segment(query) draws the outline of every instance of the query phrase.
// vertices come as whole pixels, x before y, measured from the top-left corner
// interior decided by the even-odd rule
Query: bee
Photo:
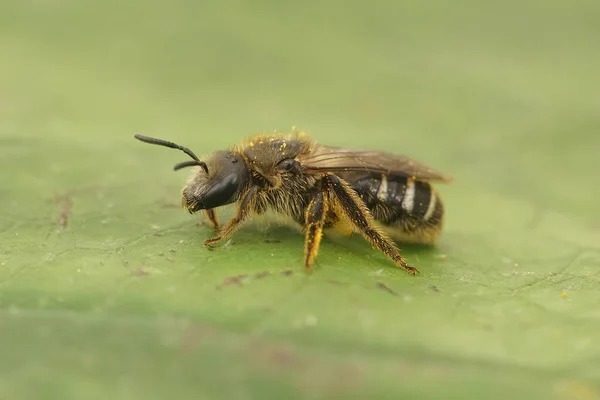
[[[290,217],[299,224],[305,236],[304,263],[305,270],[311,270],[318,252],[324,229],[337,228],[347,233],[358,232],[375,248],[392,260],[396,265],[410,274],[419,273],[401,255],[392,237],[402,242],[432,244],[437,240],[443,225],[444,209],[442,201],[432,186],[433,182],[450,182],[451,178],[405,156],[375,151],[352,150],[318,144],[303,132],[293,130],[291,134],[260,134],[249,137],[240,144],[223,151],[216,151],[203,162],[188,148],[163,140],[135,134],[135,138],[143,142],[181,150],[192,159],[174,165],[174,170],[190,167],[197,167],[181,192],[182,207],[192,213],[203,210],[218,235],[203,242],[205,246],[211,246],[229,237],[246,221],[254,215],[262,215],[269,210]],[[236,202],[238,211],[224,226],[219,225],[215,209]]]

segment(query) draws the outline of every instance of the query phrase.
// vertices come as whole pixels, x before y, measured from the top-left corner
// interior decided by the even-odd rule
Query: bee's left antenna
[[[200,161],[198,157],[188,148],[178,145],[172,142],[166,141],[161,139],[153,138],[142,135],[135,133],[134,137],[139,140],[146,143],[158,145],[176,149],[180,150],[184,152],[196,161]]]
[[[137,133],[133,136],[139,140],[146,143],[158,145],[171,148],[180,150],[184,152],[191,157],[195,161],[191,161],[183,162],[178,164],[173,168],[176,170],[186,167],[193,166],[201,166],[207,174],[208,170],[206,163],[200,160],[189,148],[175,144],[175,143],[167,141],[160,139],[148,137]]]

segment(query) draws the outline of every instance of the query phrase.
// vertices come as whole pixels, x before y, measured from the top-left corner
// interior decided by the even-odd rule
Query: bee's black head
[[[214,208],[232,203],[237,200],[248,180],[248,170],[241,154],[228,151],[221,151],[213,154],[211,158],[207,161],[209,167],[208,172],[204,170],[199,170],[196,174],[192,176],[188,183],[184,188],[182,194],[182,203],[184,207],[191,212],[195,212],[199,210]]]
[[[241,154],[228,151],[215,152],[207,162],[202,161],[189,149],[171,142],[135,134],[135,138],[144,142],[182,150],[193,159],[179,163],[174,166],[175,171],[192,165],[202,167],[192,176],[182,192],[182,206],[192,213],[200,210],[214,208],[232,203],[238,198],[247,181],[248,170]]]

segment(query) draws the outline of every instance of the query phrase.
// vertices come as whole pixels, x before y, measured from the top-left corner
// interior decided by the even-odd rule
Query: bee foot
[[[413,267],[407,266],[402,267],[407,271],[407,273],[411,275],[415,275],[419,274],[419,270]]]
[[[220,237],[216,237],[207,240],[204,242],[204,246],[214,249],[216,247],[216,243],[222,239]]]

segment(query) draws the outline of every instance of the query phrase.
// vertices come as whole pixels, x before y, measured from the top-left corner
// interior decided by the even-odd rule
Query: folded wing
[[[452,182],[452,178],[435,170],[408,157],[384,152],[353,150],[330,146],[318,145],[310,154],[297,157],[306,173],[321,173],[328,172],[332,173],[349,172],[367,172],[384,174],[388,176],[400,176],[425,181],[436,181],[444,183]]]

